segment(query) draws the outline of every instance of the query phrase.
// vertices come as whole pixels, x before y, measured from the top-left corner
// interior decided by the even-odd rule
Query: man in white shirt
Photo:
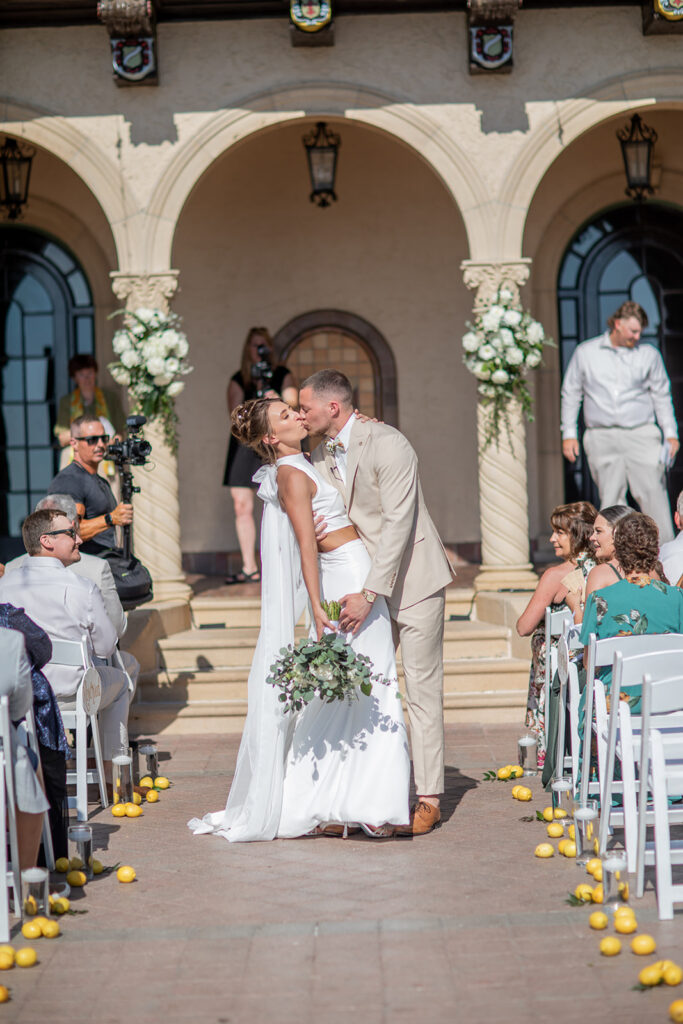
[[[678,495],[674,517],[676,528],[680,531],[675,539],[662,545],[660,549],[660,557],[666,577],[672,585],[676,585],[683,575],[683,491]]]
[[[61,511],[42,510],[28,515],[22,526],[24,544],[30,557],[24,565],[4,575],[0,581],[0,600],[21,608],[54,639],[80,640],[86,634],[95,657],[106,659],[112,655],[117,641],[116,631],[108,615],[100,592],[95,583],[70,571],[69,567],[80,560],[80,539],[77,529]],[[99,715],[105,770],[109,776],[111,759],[121,746],[128,746],[127,724],[130,694],[127,676],[121,670],[106,666],[97,666],[103,688]],[[43,668],[61,707],[71,710],[75,707],[76,691],[82,674],[80,668],[48,664]]]
[[[572,356],[563,380],[561,413],[563,455],[573,464],[579,455],[577,421],[582,402],[586,427],[583,443],[591,474],[599,490],[601,508],[625,503],[628,488],[643,512],[655,519],[663,542],[674,538],[665,475],[665,462],[672,463],[679,449],[677,425],[671,397],[670,382],[660,353],[653,345],[639,343],[642,330],[648,323],[647,314],[636,302],[624,302],[608,320],[608,331],[579,345]],[[662,433],[667,446],[662,445]]]

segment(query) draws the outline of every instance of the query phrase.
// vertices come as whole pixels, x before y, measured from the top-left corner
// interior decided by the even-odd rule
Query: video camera
[[[114,462],[120,470],[125,463],[144,467],[152,450],[152,445],[140,435],[140,430],[147,421],[146,416],[138,415],[128,417],[125,422],[128,429],[128,436],[125,440],[115,442],[108,446],[106,454],[107,459]]]
[[[270,388],[273,375],[273,371],[269,347],[265,344],[259,344],[257,347],[258,361],[252,365],[251,370],[252,380],[261,384],[257,389],[257,397],[261,398]]]

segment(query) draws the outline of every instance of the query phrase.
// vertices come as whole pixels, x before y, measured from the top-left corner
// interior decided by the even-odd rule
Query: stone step
[[[258,627],[260,623],[260,597],[244,598],[199,596],[192,599],[191,608],[193,621],[196,626]],[[452,615],[468,616],[473,606],[475,594],[472,588],[463,588],[449,587],[446,592],[446,609],[445,614],[447,621]]]
[[[217,669],[249,666],[259,633],[258,627],[235,627],[227,629],[193,629],[177,633],[158,642],[161,666],[171,673],[201,669]],[[444,658],[450,660],[458,658],[477,658],[508,657],[510,652],[510,631],[508,627],[479,622],[466,621],[446,622],[444,636]],[[301,627],[296,631],[299,636],[305,635],[305,630]]]

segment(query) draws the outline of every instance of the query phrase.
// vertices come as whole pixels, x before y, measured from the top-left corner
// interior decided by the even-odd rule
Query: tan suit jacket
[[[416,454],[409,442],[398,430],[385,424],[354,420],[347,455],[347,480],[344,486],[333,455],[322,444],[311,454],[313,464],[340,492],[344,498],[349,515],[372,559],[371,569],[365,583],[366,588],[386,597],[391,610],[409,607],[425,599],[448,585],[455,575],[425,504],[419,479]]]

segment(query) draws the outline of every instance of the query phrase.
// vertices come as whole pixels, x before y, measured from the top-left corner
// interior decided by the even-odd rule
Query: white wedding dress
[[[225,810],[193,819],[187,824],[195,834],[214,833],[234,842],[303,836],[323,822],[361,822],[374,826],[406,823],[409,819],[408,793],[410,765],[405,725],[399,696],[391,626],[385,599],[378,597],[357,636],[347,638],[353,649],[370,657],[374,671],[389,681],[389,685],[375,683],[369,698],[359,693],[358,701],[325,703],[317,698],[296,714],[283,714],[277,690],[264,681],[281,648],[293,642],[295,625],[308,599],[301,574],[299,551],[289,519],[281,508],[277,492],[276,466],[260,469],[254,479],[260,482],[259,496],[265,502],[261,536],[262,580],[262,615],[261,630],[249,678],[249,707],[233,782]],[[370,557],[359,539],[319,556],[322,599],[335,600],[362,589],[370,567]],[[324,515],[330,532],[350,524],[341,495],[300,454],[279,459],[277,465],[291,465],[306,473],[318,486],[313,501],[313,513]]]

